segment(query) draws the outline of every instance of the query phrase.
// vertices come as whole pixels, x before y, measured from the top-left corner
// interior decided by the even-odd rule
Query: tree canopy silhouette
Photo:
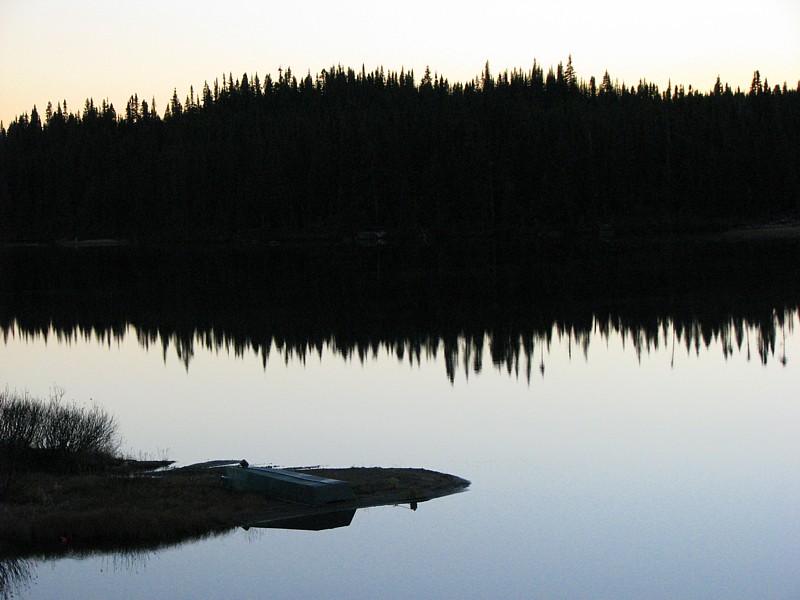
[[[770,86],[757,70],[747,93],[716,81],[709,93],[676,85],[663,91],[643,79],[635,86],[617,83],[606,71],[599,85],[579,78],[571,59],[546,73],[536,61],[529,71],[513,70],[493,75],[487,63],[481,76],[465,83],[453,83],[427,68],[418,84],[413,71],[356,70],[339,66],[297,78],[290,68],[279,70],[278,78],[228,74],[180,100],[176,89],[161,117],[155,106],[133,94],[120,114],[110,102],[87,99],[82,112],[69,112],[66,101],[48,105],[43,121],[36,107],[0,130],[0,238],[7,240],[118,238],[142,241],[309,238],[348,236],[365,229],[382,229],[398,237],[513,236],[611,229],[637,231],[716,227],[797,215],[800,196],[800,89]]]

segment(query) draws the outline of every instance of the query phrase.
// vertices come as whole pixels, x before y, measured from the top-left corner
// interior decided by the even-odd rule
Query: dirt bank
[[[303,469],[307,473],[348,481],[356,494],[356,502],[338,502],[317,509],[268,498],[260,494],[231,490],[220,485],[221,461],[177,469],[151,470],[166,464],[129,462],[112,471],[86,474],[29,473],[25,475],[18,495],[0,503],[0,555],[20,556],[81,551],[127,549],[154,547],[221,532],[236,527],[339,510],[349,510],[371,506],[407,503],[416,508],[417,503],[464,490],[470,483],[455,476],[422,469],[377,468]]]

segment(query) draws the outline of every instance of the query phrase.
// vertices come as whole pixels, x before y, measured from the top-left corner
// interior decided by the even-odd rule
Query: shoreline
[[[23,497],[0,503],[0,559],[67,555],[101,551],[122,551],[160,547],[222,533],[240,527],[279,527],[294,519],[319,519],[329,515],[375,506],[409,504],[415,509],[417,504],[466,490],[471,483],[456,476],[418,468],[353,467],[349,468],[295,468],[291,470],[349,482],[356,496],[356,501],[344,501],[313,507],[273,499],[257,493],[231,490],[220,485],[222,467],[230,465],[229,461],[214,461],[178,468],[168,468],[169,461],[126,461],[121,467],[100,473],[78,474],[25,473]]]
[[[526,232],[510,232],[458,233],[442,236],[410,236],[380,232],[380,239],[360,240],[360,235],[376,233],[369,230],[358,235],[344,236],[340,234],[295,234],[252,237],[246,236],[223,239],[151,240],[133,240],[125,238],[76,239],[70,240],[0,239],[0,248],[108,249],[128,248],[133,249],[179,248],[223,249],[240,247],[269,250],[284,248],[298,249],[335,246],[368,248],[389,246],[410,247],[470,242],[479,243],[489,242],[514,244],[539,243],[553,244],[579,240],[590,242],[685,241],[715,242],[800,239],[800,221],[788,217],[774,222],[730,225],[707,225],[672,227],[658,225],[622,228],[599,224],[595,228],[563,229],[548,229]]]

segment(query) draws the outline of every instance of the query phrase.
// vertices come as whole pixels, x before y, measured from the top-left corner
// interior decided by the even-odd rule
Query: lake
[[[650,241],[458,247],[263,249],[6,249],[0,252],[0,385],[46,397],[55,385],[78,403],[97,404],[118,418],[125,452],[137,458],[169,458],[184,464],[220,458],[247,459],[251,464],[421,467],[451,473],[473,482],[465,492],[419,504],[360,509],[349,526],[321,531],[253,528],[154,551],[26,559],[14,564],[5,592],[24,598],[555,598],[796,598],[800,592],[800,335],[800,247],[797,243]]]

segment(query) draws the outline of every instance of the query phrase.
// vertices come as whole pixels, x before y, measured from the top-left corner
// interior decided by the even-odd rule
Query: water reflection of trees
[[[28,559],[8,557],[0,556],[0,599],[7,600],[18,596],[19,593],[28,589],[34,576],[32,561]]]
[[[533,370],[544,372],[546,356],[555,341],[565,342],[568,354],[587,354],[592,341],[617,338],[638,357],[657,351],[697,353],[718,345],[726,359],[738,352],[766,364],[775,358],[785,364],[785,336],[793,329],[800,297],[798,244],[723,245],[663,243],[647,246],[604,245],[581,248],[560,246],[515,248],[376,250],[233,252],[142,252],[120,251],[7,253],[0,257],[0,315],[4,335],[55,337],[66,344],[80,338],[95,338],[109,344],[133,333],[141,345],[177,353],[188,369],[197,347],[240,355],[257,353],[265,365],[275,352],[286,362],[331,352],[347,360],[364,361],[385,352],[413,365],[442,356],[449,378],[481,372],[488,356],[493,366],[530,379]]]
[[[144,572],[150,559],[160,551],[175,548],[185,543],[205,540],[217,536],[229,534],[229,530],[211,534],[204,534],[189,537],[183,540],[166,543],[154,543],[140,547],[115,547],[106,549],[70,550],[60,549],[56,551],[25,553],[21,556],[10,553],[0,554],[0,600],[7,600],[25,596],[31,585],[37,578],[36,571],[38,566],[50,561],[66,558],[82,560],[96,558],[100,559],[100,572],[106,572],[139,574]]]
[[[34,555],[30,557],[17,557],[10,555],[0,556],[0,600],[8,600],[19,597],[23,597],[36,577],[36,566],[42,562],[49,560],[56,556],[64,556],[84,558],[98,555],[102,557],[102,570],[117,572],[124,571],[131,573],[137,573],[143,571],[148,559],[154,551],[150,550],[126,550],[122,549],[106,554],[95,552],[41,555]]]

